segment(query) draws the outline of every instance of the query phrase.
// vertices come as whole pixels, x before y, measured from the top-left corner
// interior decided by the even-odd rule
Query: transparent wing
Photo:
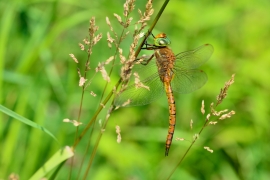
[[[172,88],[174,92],[183,93],[189,93],[194,91],[202,87],[207,81],[207,75],[201,70],[195,69],[200,66],[204,63],[209,59],[213,52],[213,48],[211,44],[206,44],[204,45],[199,47],[193,50],[180,53],[176,55],[176,59],[173,70],[174,72],[174,76],[171,82]]]
[[[193,50],[180,53],[176,55],[175,67],[177,67],[181,69],[194,69],[202,65],[203,64],[209,59],[213,52],[213,46],[209,44],[205,44]]]
[[[150,103],[158,98],[162,95],[164,91],[163,84],[160,80],[159,76],[157,72],[157,67],[155,61],[155,59],[153,59],[146,65],[135,65],[132,70],[132,73],[136,72],[140,75],[140,80],[143,84],[145,86],[149,87],[149,90],[143,87],[137,88],[136,87],[134,83],[134,78],[130,79],[128,87],[116,97],[114,104],[117,106],[121,106],[130,99],[130,103],[123,107],[136,106],[145,105]]]
[[[203,71],[196,69],[188,70],[184,71],[186,70],[177,69],[177,73],[175,73],[172,82],[171,80],[171,85],[174,92],[183,93],[189,93],[194,91],[202,87],[207,81],[207,75]]]

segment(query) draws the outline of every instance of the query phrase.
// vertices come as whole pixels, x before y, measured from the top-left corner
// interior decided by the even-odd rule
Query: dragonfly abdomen
[[[173,74],[174,63],[176,59],[175,55],[174,54],[170,48],[166,47],[162,48],[155,51],[155,56],[157,60],[158,71],[160,78],[161,81],[163,82],[167,97],[169,106],[169,126],[166,143],[165,150],[165,156],[168,156],[169,151],[172,141],[175,127],[176,117],[176,113],[175,102],[171,86],[171,82],[173,78]]]
[[[172,89],[170,83],[166,82],[165,81],[164,85],[168,101],[169,107],[169,127],[166,141],[165,152],[165,156],[168,156],[169,151],[172,141],[174,133],[176,120],[176,109],[175,102]]]

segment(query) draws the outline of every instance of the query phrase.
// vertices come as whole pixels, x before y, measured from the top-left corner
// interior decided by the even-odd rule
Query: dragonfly
[[[167,97],[169,113],[169,125],[165,147],[165,156],[168,156],[172,142],[176,123],[176,107],[175,103],[174,92],[183,94],[186,93],[190,93],[202,87],[207,81],[207,76],[204,71],[197,69],[209,59],[213,52],[213,46],[209,44],[205,44],[193,50],[183,52],[176,54],[167,46],[171,44],[170,40],[164,32],[154,36],[154,44],[150,45],[146,43],[146,47],[143,49],[155,51],[154,53],[148,58],[132,68],[132,72],[135,75],[134,80],[139,76],[140,82],[140,86],[138,86],[138,82],[130,80],[131,84],[122,90],[116,97],[114,104],[117,106],[131,107],[129,106],[139,106],[148,104],[165,94]]]

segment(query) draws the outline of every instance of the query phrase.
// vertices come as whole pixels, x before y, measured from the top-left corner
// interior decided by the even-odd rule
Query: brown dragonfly
[[[174,54],[172,50],[168,46],[170,42],[165,33],[161,33],[154,37],[154,44],[152,45],[146,44],[145,50],[154,50],[154,54],[140,64],[133,67],[132,72],[136,72],[139,77],[141,85],[139,88],[138,83],[134,83],[126,87],[116,98],[114,104],[117,106],[121,106],[124,104],[128,104],[124,107],[145,105],[150,103],[160,97],[165,93],[167,97],[169,108],[169,127],[166,141],[165,152],[165,156],[168,156],[174,133],[176,121],[176,111],[175,100],[173,92],[182,93],[190,93],[202,87],[207,81],[207,75],[202,70],[196,69],[203,64],[209,59],[213,52],[213,46],[209,44],[203,45],[193,50],[182,52],[178,54]]]

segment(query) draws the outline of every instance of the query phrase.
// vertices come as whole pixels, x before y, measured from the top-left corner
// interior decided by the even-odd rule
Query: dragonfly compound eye
[[[159,45],[166,45],[166,43],[162,38],[159,42]]]
[[[161,47],[162,47],[166,46],[170,44],[170,40],[167,38],[157,38],[155,41],[155,45]]]

